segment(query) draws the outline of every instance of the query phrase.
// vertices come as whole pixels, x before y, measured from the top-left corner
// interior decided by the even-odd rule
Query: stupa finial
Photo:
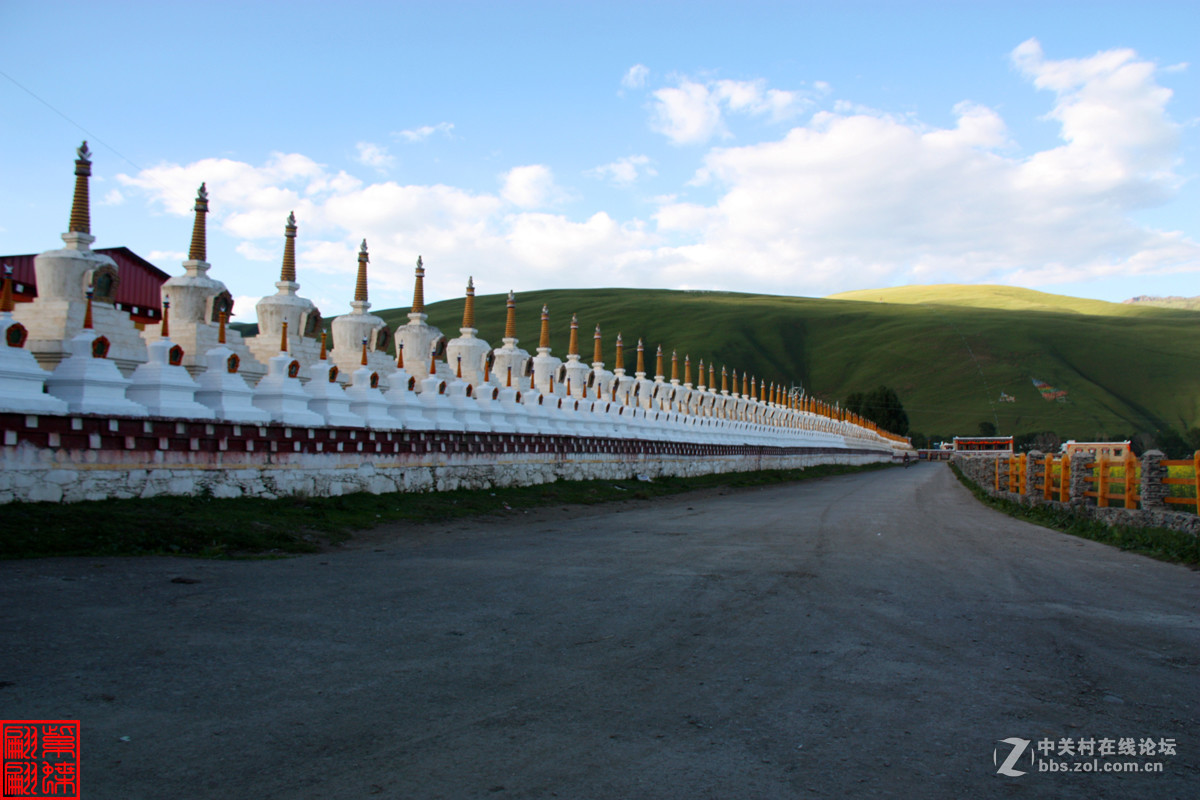
[[[68,231],[90,234],[90,213],[89,180],[91,173],[91,155],[85,139],[77,150],[77,158],[75,162],[75,174],[76,178]]]
[[[422,257],[419,255],[416,263],[414,292],[413,298],[412,313],[419,314],[425,313],[424,308],[425,307],[424,300],[423,281],[425,274]]]
[[[285,225],[285,248],[282,262],[280,278],[280,282],[296,282],[295,243],[297,228],[294,212],[290,212]]]
[[[208,212],[208,195],[205,182],[198,189],[194,205],[194,221],[188,259],[196,261],[206,261],[206,216]]]
[[[507,297],[507,305],[505,335],[505,339],[516,339],[516,323],[515,300],[514,292],[510,290]]]
[[[358,268],[356,286],[354,298],[355,302],[368,302],[367,267],[369,257],[367,243],[364,237],[361,243],[358,254]]]

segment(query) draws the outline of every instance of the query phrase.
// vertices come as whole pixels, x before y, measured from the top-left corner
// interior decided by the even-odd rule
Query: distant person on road
[[[910,463],[910,455],[906,451],[903,455],[903,465],[906,469]]]

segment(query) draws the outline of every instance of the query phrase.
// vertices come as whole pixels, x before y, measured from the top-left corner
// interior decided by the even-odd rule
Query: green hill
[[[621,331],[627,346],[627,366],[632,372],[638,336],[646,340],[648,370],[653,371],[653,351],[658,344],[698,360],[715,361],[771,381],[798,381],[819,398],[834,400],[884,384],[896,389],[910,417],[913,430],[941,434],[974,434],[980,421],[995,421],[1001,434],[1053,430],[1065,437],[1089,439],[1200,425],[1200,313],[1070,298],[1010,287],[929,286],[859,292],[823,299],[714,292],[615,289],[535,291],[518,295],[518,337],[531,354],[537,345],[541,306],[550,306],[554,355],[565,357],[571,312],[579,315],[581,354],[590,362],[594,325],[602,325],[605,361],[612,367],[615,335]],[[478,334],[498,347],[504,327],[505,301],[503,294],[477,297]],[[461,323],[462,298],[429,305],[429,321],[452,339]],[[407,308],[377,312],[394,327],[406,321]],[[1062,401],[1045,399],[1033,381],[1044,382],[1046,392],[1065,391]],[[1015,402],[999,402],[1002,392]]]

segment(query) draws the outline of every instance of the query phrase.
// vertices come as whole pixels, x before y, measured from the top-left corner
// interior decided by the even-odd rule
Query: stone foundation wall
[[[318,429],[123,419],[0,415],[4,441],[0,449],[0,502],[66,502],[165,495],[209,495],[215,497],[335,496],[357,492],[420,492],[539,484],[559,480],[622,479],[640,475],[654,477],[797,468],[820,464],[860,464],[891,461],[891,449],[814,446],[763,446],[514,434],[472,434],[441,432],[382,432],[359,429]]]

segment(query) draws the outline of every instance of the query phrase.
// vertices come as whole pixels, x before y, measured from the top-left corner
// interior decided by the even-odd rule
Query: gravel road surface
[[[915,797],[1195,798],[1200,776],[1200,573],[1013,520],[978,504],[942,465],[921,465],[760,489],[726,490],[585,508],[558,508],[436,525],[388,526],[358,535],[350,545],[327,553],[281,560],[225,561],[161,558],[81,558],[0,562],[0,716],[6,719],[81,719],[84,798],[698,798]],[[1162,773],[1043,772],[1042,763],[1083,764],[1094,757],[1057,756],[1059,742],[1153,739],[1155,755],[1095,756],[1098,771],[1114,763],[1162,764]],[[998,771],[1014,747],[1009,738],[1031,742],[1005,776]],[[1034,751],[1046,738],[1055,741],[1052,760]]]

